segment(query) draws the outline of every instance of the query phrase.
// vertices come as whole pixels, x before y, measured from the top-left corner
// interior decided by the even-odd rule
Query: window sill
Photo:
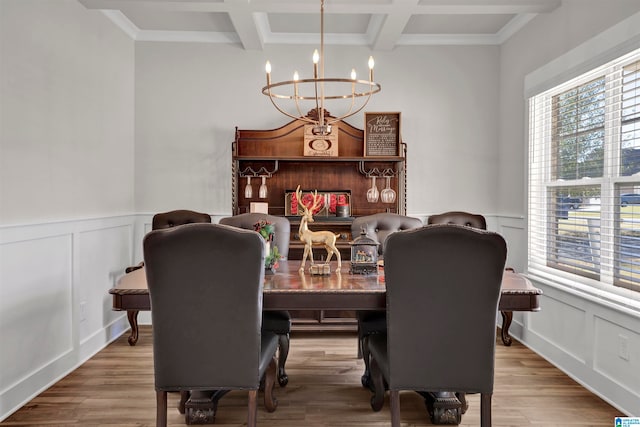
[[[577,296],[598,304],[627,314],[635,317],[640,318],[640,293],[623,288],[610,285],[605,285],[600,282],[594,281],[584,278],[569,278],[541,270],[535,270],[531,269],[524,275],[531,280],[560,290]]]

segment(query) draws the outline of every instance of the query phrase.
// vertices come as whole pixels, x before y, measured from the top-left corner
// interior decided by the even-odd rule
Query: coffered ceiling
[[[548,13],[560,6],[562,0],[325,0],[325,43],[368,46],[375,50],[388,50],[400,45],[500,44],[513,35],[538,14]],[[186,41],[241,44],[245,49],[260,50],[268,44],[318,44],[320,28],[320,0],[79,0],[86,8],[101,10],[135,40],[146,41]]]

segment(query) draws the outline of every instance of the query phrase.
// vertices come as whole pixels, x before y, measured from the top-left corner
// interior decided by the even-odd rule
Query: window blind
[[[640,49],[619,59],[529,99],[529,178],[528,207],[529,271],[578,279],[583,278],[597,281],[601,284],[626,287],[640,292]]]

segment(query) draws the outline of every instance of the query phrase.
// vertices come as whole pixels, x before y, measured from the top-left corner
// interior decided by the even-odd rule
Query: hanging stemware
[[[370,203],[376,203],[378,200],[379,196],[379,192],[376,185],[376,178],[375,176],[371,176],[372,182],[372,187],[368,189],[366,194],[367,200]]]
[[[386,187],[382,190],[380,194],[380,198],[383,203],[386,203],[390,204],[395,202],[396,198],[396,192],[391,188],[390,184],[391,176],[386,176]]]
[[[247,182],[244,189],[244,195],[246,199],[249,199],[253,197],[251,182],[251,176],[247,176]]]
[[[268,198],[267,197],[268,191],[266,183],[266,176],[261,176],[262,182],[261,180],[261,184],[259,188],[259,198],[264,199]]]

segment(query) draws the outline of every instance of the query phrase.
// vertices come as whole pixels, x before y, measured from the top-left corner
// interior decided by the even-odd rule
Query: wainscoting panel
[[[594,347],[594,370],[609,378],[636,395],[640,395],[640,349],[640,329],[637,321],[632,323],[636,324],[635,330],[627,328],[602,317],[595,316]]]
[[[529,328],[532,332],[545,337],[545,339],[564,352],[570,355],[577,360],[584,362],[587,356],[586,339],[586,333],[587,319],[585,311],[562,300],[556,299],[550,295],[546,294],[541,297],[541,305],[545,313],[537,313],[543,315],[532,316],[530,320]]]
[[[527,263],[527,256],[526,239],[523,239],[526,235],[525,223],[522,217],[500,217],[499,224],[496,230],[504,237],[508,244],[507,266],[512,268],[519,272],[521,272],[525,270]]]
[[[102,334],[113,322],[122,317],[122,313],[112,311],[112,297],[108,292],[124,273],[123,267],[129,264],[132,257],[133,226],[129,224],[89,230],[77,233],[77,241],[78,279],[76,289],[76,297],[79,313],[79,338],[81,346],[88,344],[88,349],[92,349],[103,341]],[[97,340],[96,344],[89,344],[90,340]]]
[[[135,215],[120,216],[0,227],[0,344],[2,348],[0,360],[0,421],[22,406],[39,393],[76,368],[129,328],[126,314],[112,311],[109,290],[132,262]]]
[[[618,308],[607,302],[598,300],[549,280],[531,276],[532,283],[544,292],[541,299],[541,312],[533,314],[529,317],[529,327],[520,338],[521,342],[542,356],[584,386],[621,411],[621,415],[640,416],[640,334],[634,331],[640,331],[640,311],[633,315],[628,308]],[[628,361],[620,357],[620,350],[619,334],[627,338]],[[576,341],[583,340],[582,346]]]
[[[0,246],[0,257],[2,264],[0,271],[0,331],[2,350],[0,377],[0,392],[9,389],[22,380],[73,351],[72,294],[72,234],[62,234],[12,242]]]

